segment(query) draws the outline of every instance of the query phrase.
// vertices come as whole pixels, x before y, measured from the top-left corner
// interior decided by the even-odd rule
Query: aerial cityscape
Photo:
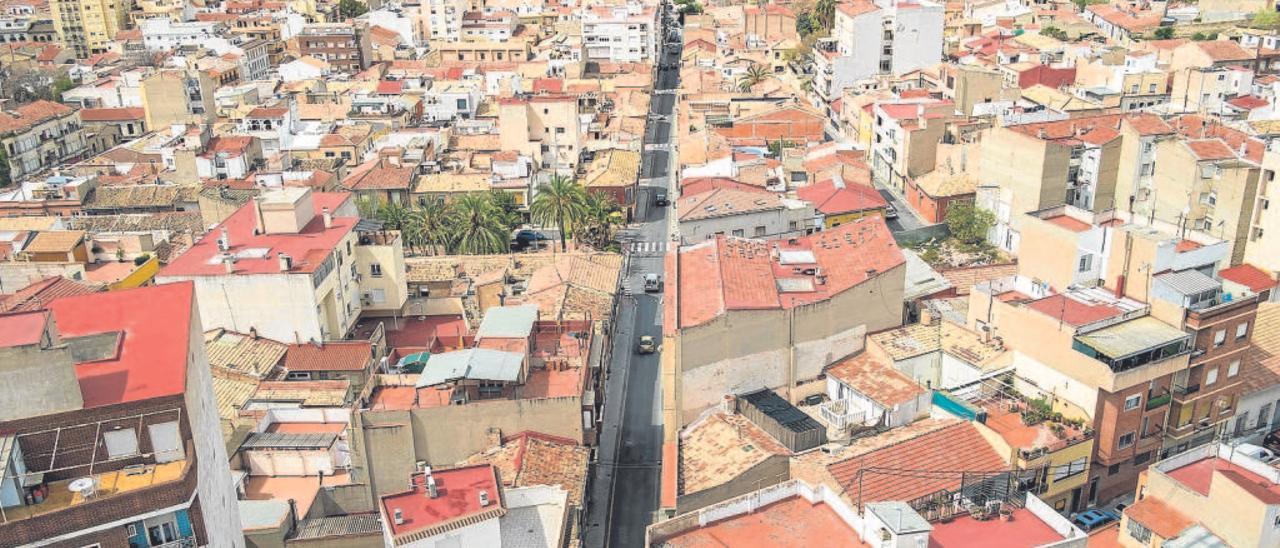
[[[0,548],[709,548],[722,547],[947,548],[1280,548],[1280,206],[1280,56],[1280,3],[1258,0],[0,0]]]

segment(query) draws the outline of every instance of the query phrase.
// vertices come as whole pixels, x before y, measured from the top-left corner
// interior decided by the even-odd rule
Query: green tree
[[[564,176],[554,174],[548,182],[539,186],[530,208],[530,212],[534,221],[545,226],[554,224],[559,230],[562,251],[567,250],[566,230],[581,219],[585,209],[586,192],[580,184]]]
[[[510,232],[503,222],[501,213],[485,194],[466,194],[458,199],[452,204],[451,213],[454,220],[452,235],[452,251],[463,254],[486,254],[503,253],[509,250]]]
[[[12,184],[11,171],[9,160],[7,152],[2,148],[0,148],[0,187],[5,187]]]
[[[1272,9],[1263,8],[1253,15],[1250,25],[1255,28],[1271,30],[1280,30],[1280,13]],[[1161,27],[1164,28],[1172,28],[1170,27]]]
[[[355,18],[368,12],[368,6],[363,2],[359,0],[341,0],[339,4],[339,14],[344,18]]]
[[[424,249],[433,256],[438,250],[449,247],[451,223],[450,215],[452,211],[441,202],[426,202],[410,211],[404,222],[402,233],[406,244],[411,248]]]
[[[1174,28],[1171,26],[1158,27],[1154,32],[1154,38],[1160,40],[1167,40],[1173,38],[1174,34]]]
[[[952,235],[958,242],[969,245],[979,245],[984,242],[988,232],[996,223],[995,215],[991,212],[968,202],[949,204],[944,221],[947,225]]]
[[[612,244],[616,227],[623,223],[623,218],[620,207],[615,199],[611,195],[601,192],[585,192],[583,204],[583,214],[580,221],[581,229],[575,229],[575,239],[598,250],[606,250]]]
[[[741,75],[738,80],[738,89],[743,92],[749,92],[758,84],[769,78],[770,74],[767,68],[757,63],[753,63],[744,74]]]
[[[508,229],[514,229],[520,226],[523,222],[519,206],[516,202],[514,194],[499,190],[491,190],[488,195],[488,199],[491,201],[501,214],[501,220]]]
[[[377,220],[382,221],[384,228],[391,230],[403,230],[410,213],[409,209],[399,203],[389,202],[379,206],[374,215]]]
[[[793,147],[794,143],[784,139],[778,139],[774,141],[768,142],[767,147],[769,156],[780,159],[783,153],[784,149]]]
[[[837,0],[817,0],[814,5],[812,12],[812,17],[817,28],[824,32],[829,32],[833,26]]]

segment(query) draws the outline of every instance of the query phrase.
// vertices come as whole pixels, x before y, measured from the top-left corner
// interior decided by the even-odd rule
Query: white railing
[[[848,400],[836,400],[822,404],[819,408],[819,412],[821,416],[832,428],[839,429],[844,429],[856,424],[860,425],[865,423],[865,412],[853,412],[849,409]]]

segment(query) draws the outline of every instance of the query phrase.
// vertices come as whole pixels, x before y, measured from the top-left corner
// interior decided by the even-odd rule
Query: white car
[[[1276,460],[1276,455],[1270,450],[1266,448],[1252,444],[1243,443],[1235,446],[1235,452],[1244,454],[1257,459],[1265,463],[1270,463]]]

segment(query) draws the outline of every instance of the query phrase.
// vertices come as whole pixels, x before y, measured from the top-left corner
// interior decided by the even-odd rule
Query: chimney
[[[287,272],[291,270],[292,266],[292,260],[290,256],[282,252],[277,254],[278,259],[279,263],[279,268],[281,272]]]
[[[737,412],[736,403],[736,396],[732,394],[725,394],[722,403],[722,409],[727,414],[733,414]]]
[[[490,505],[490,500],[489,495],[487,490],[482,490],[478,492],[479,499],[479,503],[481,507],[486,507]]]
[[[393,516],[394,524],[398,526],[399,525],[403,525],[404,522],[402,510],[399,508],[395,508],[393,511]]]
[[[437,482],[432,475],[426,475],[426,493],[429,498],[434,499],[438,498],[440,494],[439,491]]]
[[[228,229],[225,226],[221,228],[219,239],[218,238],[217,242],[219,250],[223,252],[227,252],[231,246]]]
[[[1046,138],[1046,132],[1045,130],[1042,126],[1038,131],[1038,138],[1042,140]]]
[[[322,208],[322,213],[324,225],[326,229],[332,228],[332,215],[330,210],[327,206]]]
[[[933,312],[929,307],[925,306],[919,310],[919,323],[925,325],[932,324],[934,319]]]
[[[235,261],[233,256],[224,254],[222,258],[223,265],[226,273],[229,274],[233,274],[235,271]]]

